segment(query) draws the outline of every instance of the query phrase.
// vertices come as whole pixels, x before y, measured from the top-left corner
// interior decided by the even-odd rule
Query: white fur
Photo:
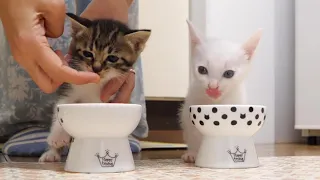
[[[188,147],[187,151],[181,158],[186,162],[192,163],[195,162],[196,157],[202,138],[202,136],[198,130],[190,123],[189,114],[189,106],[203,104],[201,105],[214,104],[246,104],[246,91],[243,81],[250,69],[251,57],[260,39],[261,34],[260,30],[255,34],[245,43],[243,45],[223,40],[213,38],[205,39],[198,34],[197,31],[190,22],[188,22],[192,48],[192,60],[191,64],[193,77],[193,81],[190,83],[185,101],[180,111],[180,119],[179,119],[183,133],[184,140]],[[209,86],[214,87],[218,86],[221,92],[221,96],[215,99],[206,94],[206,90]],[[234,70],[236,75],[229,79],[223,77],[223,73],[227,70]],[[207,68],[209,74],[203,75],[198,72],[198,66],[203,66]]]
[[[59,123],[59,120],[56,119],[56,115],[57,105],[61,104],[82,102],[80,103],[101,103],[100,94],[101,90],[108,81],[113,78],[120,75],[114,71],[112,71],[107,74],[106,78],[101,79],[101,80],[98,84],[92,83],[81,85],[72,85],[72,89],[67,96],[60,98],[56,104],[53,109],[52,124],[49,136],[48,136],[47,140],[49,147],[48,151],[47,151],[39,158],[39,162],[51,162],[60,161],[61,157],[59,149],[65,146],[69,146],[71,138],[69,134],[65,131]],[[114,98],[112,97],[109,99],[111,100]]]

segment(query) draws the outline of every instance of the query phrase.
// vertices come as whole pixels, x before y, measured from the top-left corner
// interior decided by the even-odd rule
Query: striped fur
[[[121,22],[109,19],[99,19],[91,21],[71,13],[67,13],[68,17],[70,17],[72,23],[73,33],[72,32],[73,41],[71,46],[71,52],[72,58],[69,64],[69,66],[79,71],[87,71],[94,72],[94,68],[102,70],[95,73],[99,74],[103,79],[110,72],[115,72],[120,75],[129,71],[133,66],[141,52],[143,51],[145,44],[149,38],[151,31],[146,29],[138,30],[133,30]],[[71,87],[70,84],[64,83],[57,91],[58,95],[63,96],[68,96],[68,91]],[[86,57],[84,53],[86,51],[93,55],[93,57]],[[118,60],[114,61],[110,61],[110,56],[114,56],[111,58],[117,58]]]
[[[98,84],[93,83],[78,85],[65,83],[61,85],[57,92],[59,98],[54,106],[53,111],[52,123],[50,133],[47,140],[49,148],[39,159],[40,162],[45,162],[60,161],[61,151],[62,148],[69,145],[71,138],[69,134],[59,125],[59,121],[56,120],[56,107],[58,104],[73,103],[101,103],[100,95],[101,90],[108,81],[112,78],[120,76],[129,71],[133,66],[143,50],[151,32],[150,30],[132,30],[126,25],[118,21],[108,19],[90,20],[68,13],[67,15],[71,18],[72,24],[73,34],[72,32],[73,41],[70,47],[72,59],[69,62],[69,66],[79,71],[87,71],[96,73],[102,78]]]

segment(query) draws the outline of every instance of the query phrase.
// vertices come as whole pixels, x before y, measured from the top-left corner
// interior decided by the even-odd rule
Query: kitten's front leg
[[[182,160],[187,163],[193,163],[195,162],[198,151],[201,144],[200,145],[202,138],[201,133],[194,127],[192,127],[188,130],[183,132],[183,135],[186,143],[188,147],[187,148],[187,152],[182,155]]]
[[[61,157],[60,152],[64,146],[69,146],[71,140],[71,136],[64,130],[60,124],[60,120],[58,119],[57,118],[57,108],[56,105],[60,104],[69,103],[73,102],[70,99],[65,98],[58,101],[58,102],[54,107],[53,112],[51,129],[49,135],[47,139],[47,142],[49,146],[49,149],[44,153],[43,153],[39,159],[39,162],[56,162],[61,160]]]
[[[50,133],[47,139],[48,144],[53,147],[57,149],[62,147],[67,146],[70,144],[71,137],[63,128],[60,123],[61,120],[56,118],[52,118],[55,119],[52,125]]]
[[[187,152],[182,155],[182,160],[187,163],[194,163],[196,159],[197,154],[199,149],[202,138],[202,136],[200,132],[194,127],[190,121],[189,115],[188,106],[185,106],[181,114],[181,118],[180,122],[182,123],[183,135],[184,140],[187,145]]]
[[[47,139],[48,146],[48,150],[42,154],[40,158],[39,157],[39,162],[57,162],[61,160],[61,152],[60,152],[65,146],[69,146],[71,140],[71,136],[62,128],[57,119],[57,120],[54,121],[52,125],[51,130]]]
[[[47,141],[49,145],[57,149],[69,145],[71,140],[71,136],[65,131],[60,123],[64,122],[63,121],[63,119],[58,119],[57,115],[57,111],[58,111],[57,105],[62,104],[70,103],[74,103],[76,101],[70,95],[69,97],[61,98],[56,104],[53,111],[54,112],[52,118],[52,124],[49,136],[48,135]]]

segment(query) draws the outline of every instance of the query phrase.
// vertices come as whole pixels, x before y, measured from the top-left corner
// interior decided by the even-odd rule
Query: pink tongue
[[[221,94],[221,93],[218,89],[208,88],[206,91],[207,95],[209,95],[211,97],[218,98]]]

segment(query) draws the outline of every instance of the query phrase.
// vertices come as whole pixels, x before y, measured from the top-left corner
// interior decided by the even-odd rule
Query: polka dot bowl
[[[266,120],[267,115],[266,110],[267,110],[266,106],[260,105],[194,105],[190,107],[190,123],[204,136],[196,158],[196,166],[212,168],[246,168],[259,166],[259,163],[252,136],[258,132],[260,128],[262,128]]]
[[[100,103],[78,103],[76,104],[61,104],[57,106],[57,119],[65,131],[73,137],[65,165],[65,170],[70,172],[93,173],[121,172],[134,170],[135,167],[128,139],[129,134],[132,133],[137,126],[140,120],[143,106],[135,104]]]
[[[251,136],[255,134],[263,125],[265,121],[266,117],[266,106],[250,105],[195,105],[190,107],[190,115],[191,123],[203,134],[209,136]]]

